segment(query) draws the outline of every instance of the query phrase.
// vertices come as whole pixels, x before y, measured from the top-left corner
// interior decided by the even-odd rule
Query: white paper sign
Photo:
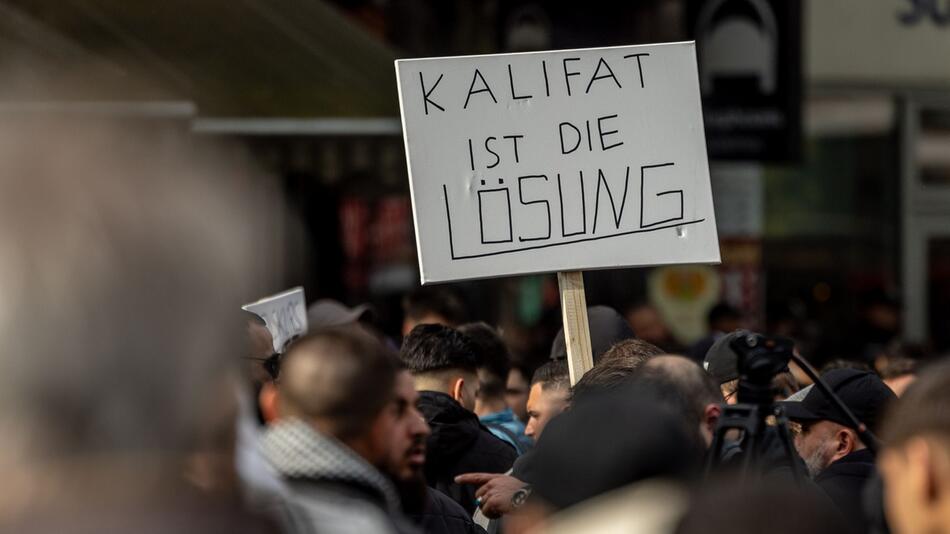
[[[256,314],[263,319],[268,330],[272,335],[275,352],[281,352],[287,342],[295,336],[306,334],[308,327],[304,291],[302,287],[296,287],[278,294],[266,297],[255,302],[242,306],[243,310]]]
[[[422,283],[532,273],[665,264],[719,262],[719,253],[706,153],[694,43],[685,43],[477,56],[398,60],[396,65]]]

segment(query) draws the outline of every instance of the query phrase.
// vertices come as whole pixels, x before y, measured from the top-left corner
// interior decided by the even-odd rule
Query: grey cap
[[[312,304],[307,311],[308,329],[312,331],[321,328],[341,326],[357,322],[365,318],[372,311],[368,305],[363,304],[350,308],[337,301],[330,299],[321,299]]]

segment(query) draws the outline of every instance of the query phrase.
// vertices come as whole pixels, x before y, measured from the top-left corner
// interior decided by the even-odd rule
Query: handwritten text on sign
[[[255,302],[242,306],[243,310],[256,314],[264,320],[266,327],[271,334],[275,352],[280,353],[284,351],[288,342],[294,338],[307,333],[308,327],[304,289],[299,286],[286,291],[266,297]]]
[[[704,139],[694,45],[690,43],[516,54],[405,60],[396,63],[423,283],[528,273],[675,263],[719,262],[719,256]]]

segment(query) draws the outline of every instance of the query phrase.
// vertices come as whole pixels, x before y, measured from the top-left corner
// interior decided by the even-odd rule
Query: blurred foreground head
[[[892,405],[884,421],[882,437],[886,448],[879,454],[878,462],[884,481],[885,509],[891,531],[900,534],[947,532],[950,524],[950,362],[945,361],[932,367],[908,388],[903,397]]]
[[[118,495],[127,500],[175,486],[194,456],[214,457],[230,448],[235,402],[234,380],[243,350],[244,332],[238,305],[263,291],[260,266],[276,263],[263,237],[272,230],[266,223],[279,209],[266,181],[240,153],[203,147],[180,128],[158,122],[111,121],[90,116],[65,118],[10,116],[0,122],[0,340],[0,469],[9,479],[0,492],[0,519],[25,505],[38,506],[89,497],[88,488],[96,480],[96,499],[103,501]],[[218,484],[206,467],[190,473],[204,486]]]
[[[609,495],[620,495],[621,488],[633,489],[629,486],[657,483],[674,487],[691,482],[698,473],[702,457],[702,448],[697,438],[689,433],[676,412],[667,408],[651,391],[642,391],[629,385],[586,396],[548,424],[531,457],[529,479],[533,486],[533,493],[514,519],[514,533],[536,528],[545,529],[575,513],[585,516],[604,516],[609,515],[594,502],[614,501]],[[598,531],[633,531],[615,528]]]
[[[766,532],[778,534],[798,534],[806,532],[816,534],[838,534],[850,532],[849,526],[826,499],[801,487],[777,480],[765,482],[741,482],[730,478],[709,480],[695,495],[676,529],[675,534],[721,533],[740,534],[758,534]]]

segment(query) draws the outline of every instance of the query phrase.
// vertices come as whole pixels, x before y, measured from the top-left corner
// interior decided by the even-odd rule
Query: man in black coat
[[[503,473],[510,469],[517,455],[513,447],[496,437],[480,423],[473,410],[478,389],[476,352],[470,340],[454,329],[439,325],[421,325],[414,328],[404,341],[400,356],[414,376],[416,388],[420,393],[419,408],[432,430],[426,444],[427,454],[425,473],[429,485],[445,493],[457,502],[471,515],[476,509],[475,487],[458,485],[454,480],[457,475],[473,472]]]
[[[849,521],[861,531],[867,531],[867,519],[862,500],[863,489],[876,473],[874,453],[862,441],[846,417],[819,388],[812,387],[797,401],[782,402],[790,419],[802,426],[795,439],[795,445],[816,484],[824,490]],[[823,375],[822,379],[858,419],[870,429],[874,429],[888,404],[897,397],[874,373],[852,369],[836,369]]]

